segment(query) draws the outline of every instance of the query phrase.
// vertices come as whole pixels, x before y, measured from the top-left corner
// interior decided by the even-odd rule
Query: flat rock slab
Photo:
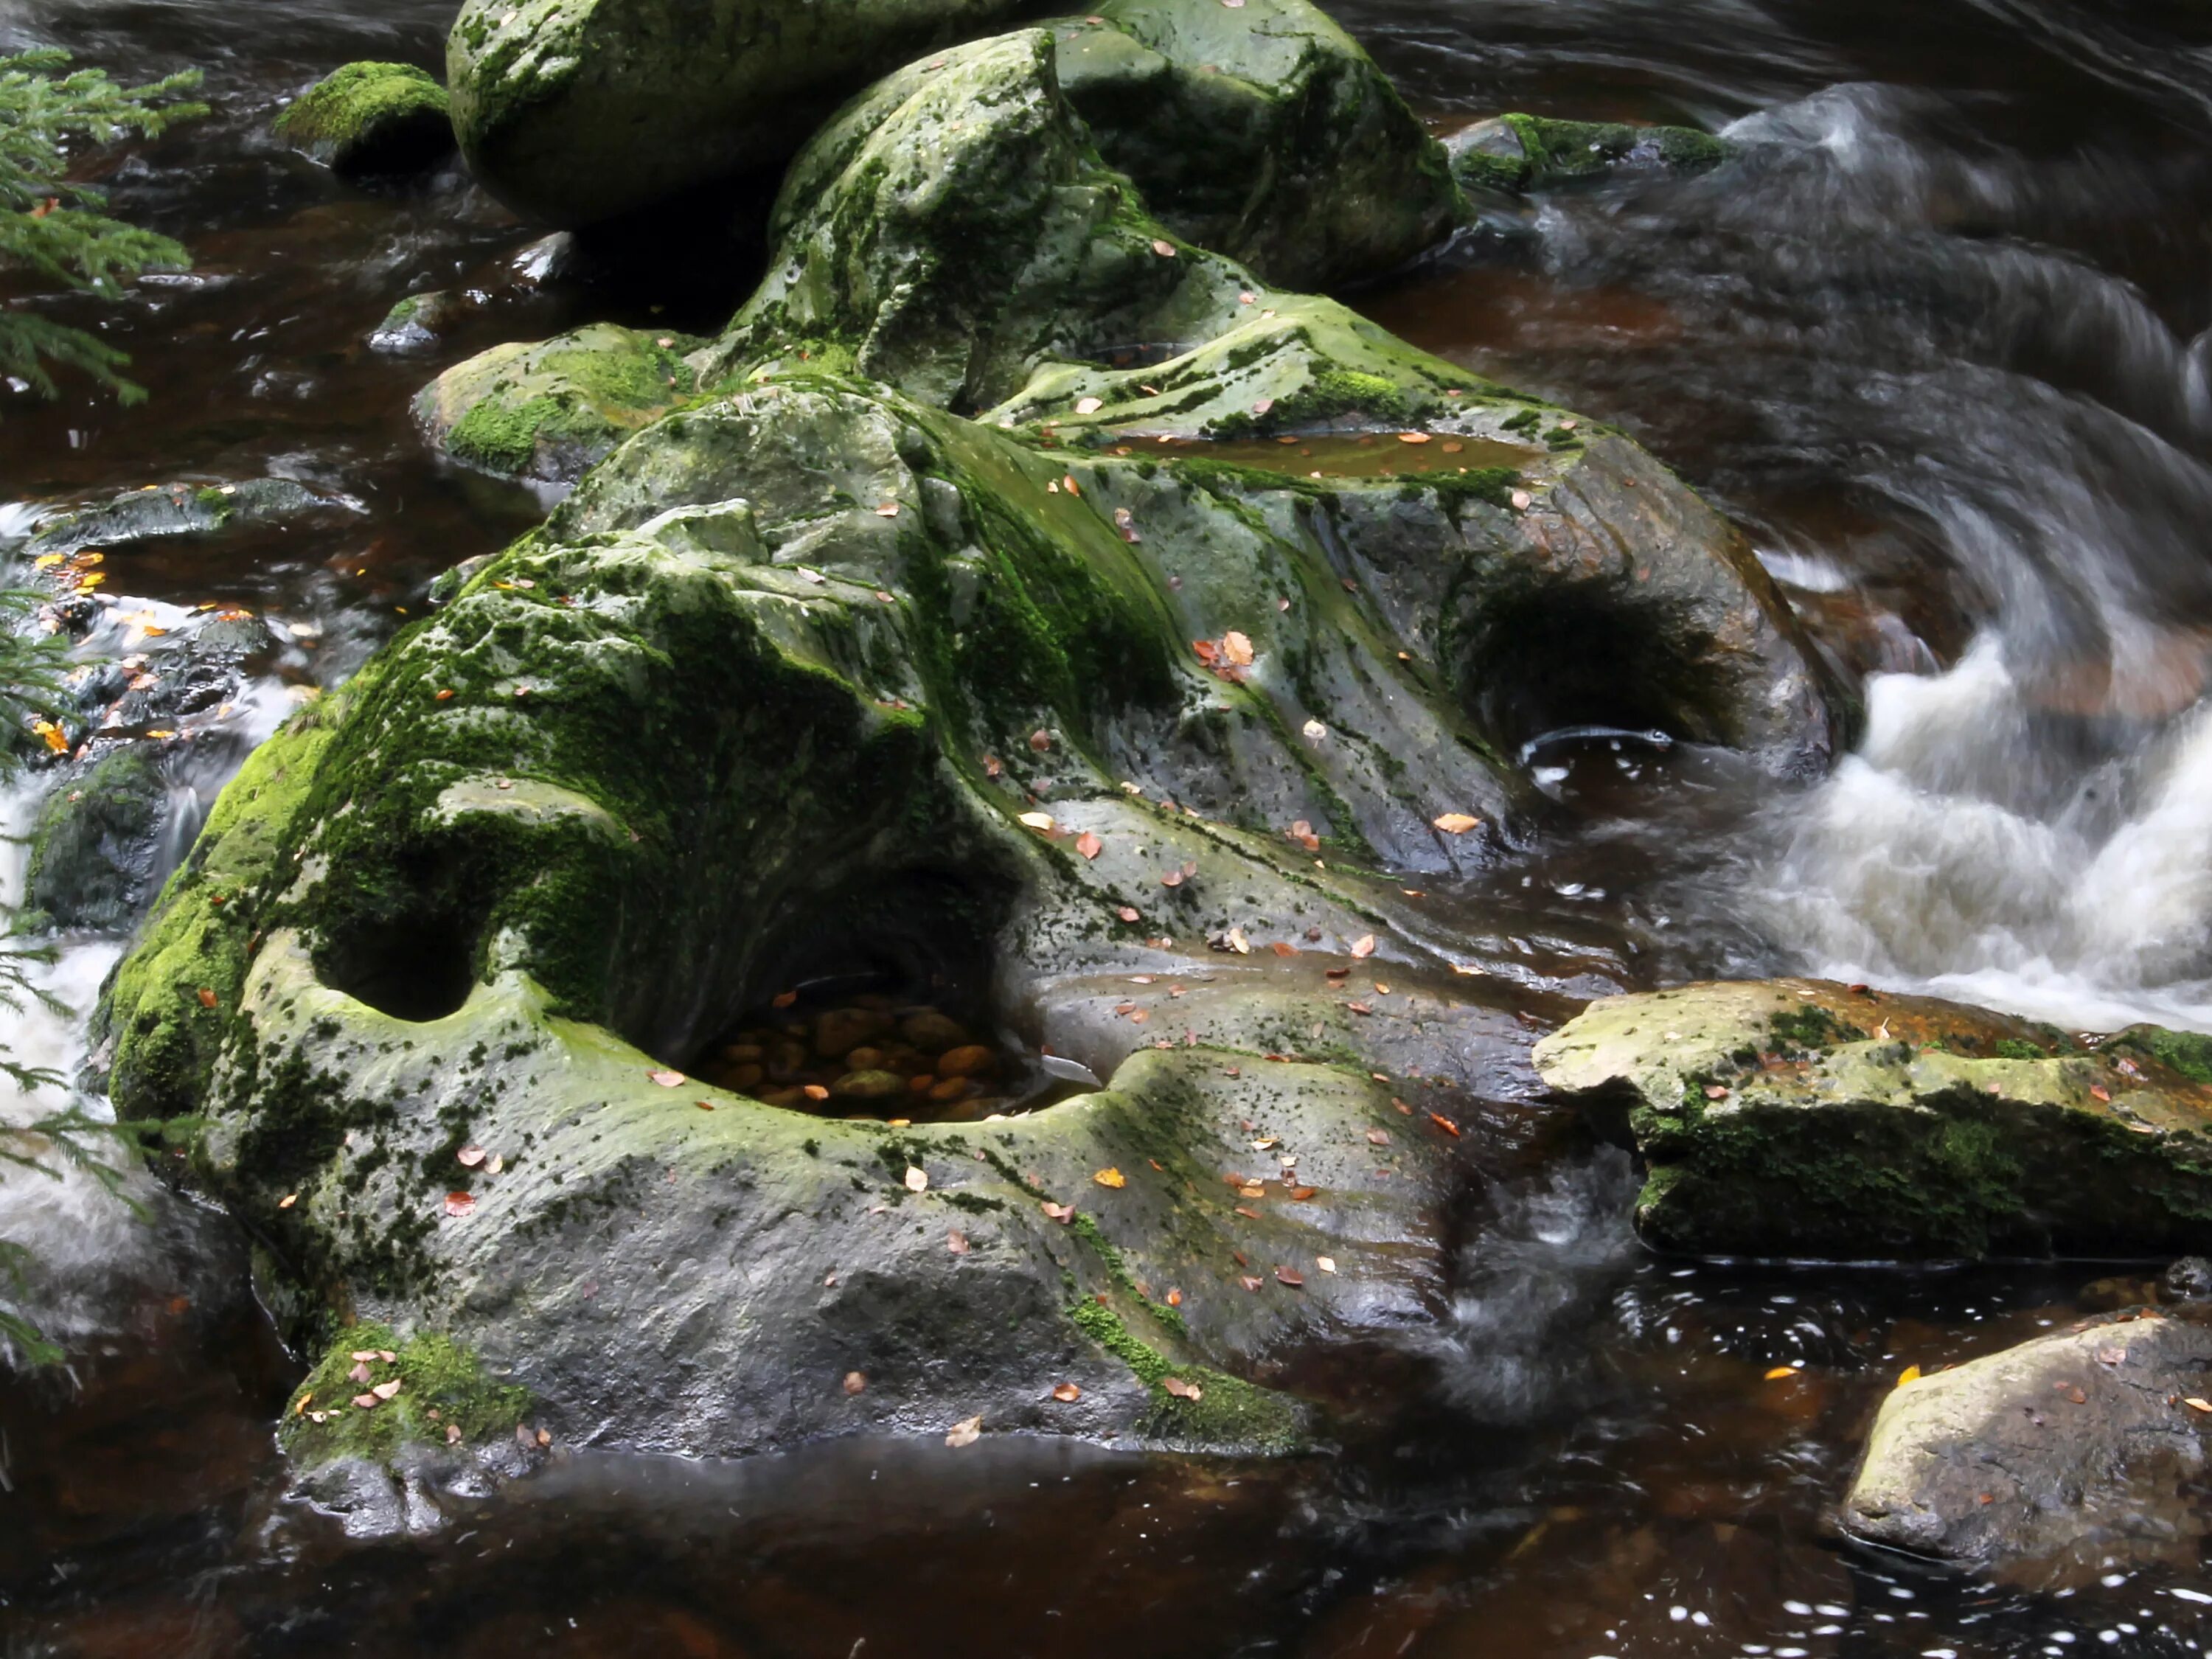
[[[1636,1218],[1652,1245],[1695,1253],[1796,1259],[1949,1258],[2057,1253],[2118,1258],[2202,1251],[2212,1239],[2212,1042],[2146,1025],[2090,1042],[2031,1022],[1931,999],[1863,992],[1826,981],[1703,983],[1597,1002],[1534,1050],[1538,1072],[1553,1091],[1621,1117],[1650,1170]]]
[[[1846,1533],[1866,1542],[2053,1585],[2124,1563],[2196,1562],[2199,1540],[2212,1533],[2212,1502],[2201,1488],[2212,1433],[2212,1312],[2199,1304],[2164,1313],[2144,1312],[2041,1338],[1899,1387],[1883,1403],[1840,1519]]]

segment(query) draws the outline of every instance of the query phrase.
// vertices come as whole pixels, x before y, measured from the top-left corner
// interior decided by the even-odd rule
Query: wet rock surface
[[[1449,134],[1443,142],[1454,177],[1468,190],[1521,194],[1595,182],[1623,174],[1663,173],[1686,176],[1710,170],[1725,161],[1731,153],[1728,143],[1695,129],[1558,119],[1515,112],[1480,120]]]
[[[99,501],[56,508],[40,521],[21,552],[33,561],[65,559],[82,553],[154,538],[208,536],[234,526],[283,524],[361,513],[361,504],[342,495],[289,478],[270,477],[228,483],[216,481],[149,485]]]
[[[2204,1038],[2144,1025],[2090,1042],[2047,1026],[1942,1000],[1794,979],[1701,984],[1601,1001],[1536,1046],[1536,1067],[1552,1089],[1623,1125],[1650,1169],[1636,1218],[1646,1241],[1668,1249],[1765,1257],[1857,1260],[2053,1254],[2121,1258],[2204,1249],[2212,1239],[2212,1073]]]
[[[2212,1529],[2212,1504],[2203,1489],[2212,1437],[2212,1309],[2195,1302],[2125,1313],[1904,1382],[1884,1401],[1840,1516],[1844,1532],[1863,1541],[2047,1587],[2080,1584],[2113,1569],[2159,1562],[2192,1566]]]

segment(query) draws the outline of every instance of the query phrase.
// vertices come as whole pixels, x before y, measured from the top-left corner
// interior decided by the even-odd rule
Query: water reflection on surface
[[[1604,990],[1705,972],[1831,966],[2104,1026],[2145,1012],[2211,1025],[2211,744],[2198,708],[2212,652],[2207,211],[2212,205],[2212,42],[2192,6],[1744,0],[1352,0],[1337,9],[1440,123],[1510,108],[1727,127],[1743,157],[1702,180],[1643,179],[1510,207],[1358,304],[1425,346],[1625,426],[1744,520],[1838,663],[1873,680],[1859,752],[1818,787],[1790,793],[1724,754],[1593,734],[1530,757],[1558,818],[1524,857],[1432,900],[1422,921],[1513,988],[1531,1027]],[[151,1230],[61,1194],[0,1183],[0,1216],[70,1242],[109,1282],[48,1286],[74,1340],[69,1373],[0,1381],[0,1650],[10,1654],[932,1655],[1660,1656],[2174,1655],[2203,1651],[2212,1573],[2125,1574],[2057,1596],[1999,1589],[1846,1551],[1826,1526],[1872,1410],[1899,1371],[1984,1353],[2081,1314],[2088,1267],[1887,1273],[1659,1261],[1629,1238],[1627,1161],[1506,1103],[1465,1115],[1484,1142],[1449,1319],[1363,1376],[1319,1378],[1352,1409],[1338,1454],[1260,1468],[1034,1443],[842,1443],[726,1467],[581,1454],[426,1540],[362,1549],[283,1504],[267,1422],[295,1375],[250,1297],[245,1243],[190,1206],[163,1208]],[[108,169],[121,208],[192,245],[198,272],[143,289],[107,319],[153,399],[4,405],[0,470],[10,501],[66,499],[171,480],[296,477],[362,501],[359,521],[117,551],[110,589],[151,602],[242,604],[305,625],[263,692],[334,684],[413,610],[428,578],[535,520],[536,500],[430,462],[407,421],[415,389],[470,351],[596,315],[712,326],[699,298],[540,281],[532,235],[453,170],[404,189],[349,191],[265,138],[276,102],[349,57],[436,63],[451,0],[18,0],[0,15],[0,46],[53,38],[130,78],[203,64],[216,115]],[[417,356],[371,350],[367,336],[395,300],[430,285],[481,291],[467,322]],[[82,1007],[118,942],[72,939],[57,983]],[[37,1040],[66,1060],[82,1036],[64,1023]]]

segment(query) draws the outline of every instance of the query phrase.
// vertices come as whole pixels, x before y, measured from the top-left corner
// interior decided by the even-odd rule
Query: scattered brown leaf
[[[1076,851],[1086,860],[1095,860],[1103,850],[1103,841],[1094,833],[1087,831],[1079,836],[1075,844]]]
[[[1433,820],[1435,828],[1454,836],[1462,835],[1479,826],[1481,822],[1480,818],[1465,813],[1449,812],[1441,815]]]
[[[443,1203],[444,1213],[454,1217],[465,1217],[471,1213],[477,1203],[474,1194],[463,1191],[453,1191],[446,1194]]]
[[[456,1153],[457,1161],[465,1167],[474,1168],[483,1164],[487,1157],[484,1148],[472,1145],[461,1147]]]
[[[1071,1223],[1076,1212],[1073,1206],[1060,1204],[1048,1200],[1041,1203],[1041,1209],[1047,1218],[1065,1225]]]
[[[1455,1121],[1432,1110],[1426,1115],[1433,1123],[1454,1138],[1459,1138],[1462,1132]]]
[[[1064,1382],[1056,1385],[1051,1391],[1051,1398],[1064,1403],[1071,1403],[1079,1399],[1081,1391],[1079,1386],[1072,1382]]]
[[[1118,1190],[1126,1187],[1126,1178],[1117,1167],[1109,1166],[1093,1172],[1093,1182],[1102,1188]]]
[[[929,1184],[929,1177],[925,1170],[918,1167],[910,1165],[906,1169],[902,1180],[906,1190],[918,1194],[927,1191]]]
[[[971,1445],[980,1438],[981,1419],[981,1414],[960,1420],[945,1435],[945,1443],[950,1447],[957,1449]]]
[[[1164,1391],[1175,1397],[1194,1401],[1202,1399],[1204,1392],[1200,1385],[1170,1375],[1162,1380],[1162,1386]],[[1257,1280],[1250,1282],[1256,1286]]]
[[[949,1231],[947,1237],[947,1248],[951,1254],[963,1255],[970,1253],[972,1244],[964,1232],[956,1229]]]
[[[1351,945],[1350,951],[1352,957],[1363,959],[1371,956],[1376,948],[1376,942],[1374,935],[1370,933],[1361,936]]]

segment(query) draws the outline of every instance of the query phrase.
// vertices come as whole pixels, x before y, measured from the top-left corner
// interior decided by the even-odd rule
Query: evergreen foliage
[[[65,52],[44,49],[0,58],[0,270],[25,273],[34,281],[105,295],[114,295],[122,283],[148,270],[186,268],[190,256],[177,241],[106,216],[105,192],[66,177],[71,148],[84,142],[109,143],[135,132],[153,137],[175,123],[205,113],[205,106],[175,100],[199,83],[195,71],[137,88],[119,88],[100,70],[79,70],[55,77],[69,63]],[[56,395],[51,365],[79,369],[131,403],[143,398],[144,390],[121,376],[128,356],[82,331],[15,306],[0,307],[0,373],[23,380],[45,397]]]
[[[0,271],[19,274],[27,283],[112,296],[122,283],[149,269],[184,269],[190,257],[178,242],[107,216],[102,191],[65,177],[74,145],[108,143],[135,132],[150,137],[206,111],[177,98],[198,84],[198,74],[182,74],[137,88],[118,87],[96,69],[66,73],[67,54],[46,49],[0,58]],[[40,720],[59,706],[64,659],[59,638],[23,630],[43,595],[0,591],[0,778],[21,765],[21,746],[59,729]],[[57,1163],[81,1169],[136,1211],[108,1146],[142,1146],[149,1139],[148,1126],[102,1124],[73,1103],[22,1125],[0,1127],[0,1164],[58,1179]],[[55,396],[54,367],[79,370],[131,403],[146,394],[120,374],[128,356],[93,336],[14,305],[0,305],[0,374],[15,376],[45,397]],[[54,959],[52,949],[0,933],[0,1018],[11,1026],[33,1006],[68,1012],[32,977],[32,969]],[[19,1314],[0,1305],[0,1341],[32,1365],[57,1362],[62,1352]],[[22,1064],[0,1040],[0,1073],[27,1094],[65,1081],[51,1070]],[[0,1281],[18,1285],[30,1252],[19,1243],[0,1238]]]

